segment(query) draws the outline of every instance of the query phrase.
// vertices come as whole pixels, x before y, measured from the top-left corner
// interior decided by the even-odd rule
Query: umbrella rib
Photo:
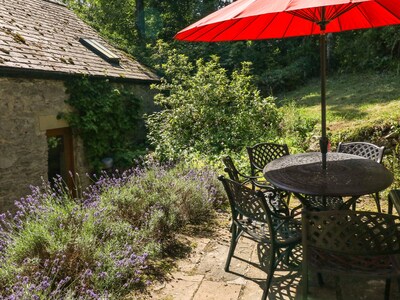
[[[358,6],[360,4],[358,3],[352,3],[344,7],[343,8],[342,10],[339,8],[335,10],[334,9],[334,14],[332,14],[332,18],[331,20],[335,19],[349,11],[354,8]]]
[[[317,9],[316,9],[311,12],[313,20],[314,20],[313,23],[317,24],[318,17],[317,14]]]
[[[400,16],[399,16],[395,14],[389,9],[381,3],[377,1],[374,2],[378,4],[382,7],[393,16],[398,19],[400,19]]]
[[[314,31],[314,27],[318,25],[314,22],[312,22],[312,25],[310,35],[312,35]]]
[[[212,28],[210,28],[205,32],[195,39],[196,40],[197,40],[201,37],[208,33],[210,31],[217,27],[219,24],[220,23],[215,23],[214,26],[209,26]],[[197,30],[194,31],[188,35],[183,37],[183,39],[189,39],[190,37],[191,36],[197,33]],[[198,28],[202,28],[200,27],[202,26],[198,27]]]
[[[259,38],[267,29],[277,16],[278,14],[279,13],[275,13],[273,17],[270,21],[264,28],[260,33],[260,35],[259,33],[255,39],[259,39]]]
[[[341,22],[341,18],[338,17],[337,20],[338,20],[338,24],[340,29],[340,31],[344,31],[343,30]]]
[[[231,25],[220,32],[219,32],[211,38],[211,41],[215,40],[216,38],[222,34],[231,27],[240,21],[242,19],[235,19],[233,24],[231,24]],[[217,27],[219,25],[224,23],[221,23],[216,26]],[[215,27],[211,28],[214,29]]]
[[[371,22],[364,12],[359,8],[361,7],[356,7],[364,17],[369,24],[371,28],[373,28],[376,26],[373,26],[372,22]]]
[[[293,14],[292,17],[289,23],[286,27],[284,34],[283,33],[282,37],[285,37],[288,30],[291,24],[292,23],[295,16]]]
[[[255,18],[244,27],[241,32],[238,32],[233,39],[234,39],[244,31],[259,18],[260,18],[260,15],[257,15],[259,16],[255,16],[257,17]]]
[[[315,13],[313,14],[311,10],[307,9],[306,11],[288,11],[286,12],[290,14],[312,22],[316,22],[317,21]],[[309,12],[311,13],[306,13]]]

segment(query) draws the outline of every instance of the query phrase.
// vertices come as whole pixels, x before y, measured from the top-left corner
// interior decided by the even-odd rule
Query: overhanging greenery
[[[140,103],[131,90],[123,85],[118,85],[111,83],[107,80],[95,80],[85,77],[69,79],[66,83],[67,92],[70,96],[66,103],[72,106],[74,112],[61,114],[61,117],[67,120],[71,127],[82,139],[84,144],[86,156],[90,165],[95,171],[99,171],[102,166],[101,160],[106,157],[113,157],[115,161],[116,166],[125,167],[130,166],[135,153],[134,140],[139,120],[141,116]]]

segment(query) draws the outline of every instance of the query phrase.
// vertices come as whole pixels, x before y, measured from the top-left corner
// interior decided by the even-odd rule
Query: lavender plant
[[[78,185],[79,196],[74,198],[71,191],[67,189],[59,177],[53,187],[44,182],[42,187],[32,187],[32,194],[16,202],[17,212],[0,214],[0,299],[61,299],[65,298],[88,299],[113,299],[121,297],[136,289],[143,289],[153,280],[158,273],[163,271],[156,262],[162,260],[174,234],[187,224],[196,224],[206,221],[212,217],[216,208],[220,207],[224,201],[214,172],[206,168],[193,170],[183,165],[161,165],[155,162],[151,162],[140,168],[132,169],[122,173],[117,172],[111,175],[103,174],[94,178],[94,183],[82,192]]]

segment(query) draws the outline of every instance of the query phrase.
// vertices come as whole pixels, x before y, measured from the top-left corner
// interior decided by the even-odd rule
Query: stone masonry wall
[[[42,178],[47,179],[48,160],[46,131],[40,128],[40,116],[54,116],[61,112],[70,110],[64,102],[67,97],[63,81],[51,80],[7,78],[0,78],[0,201],[0,212],[12,208],[15,200],[30,193],[29,185],[40,185]],[[76,166],[77,172],[80,167]],[[80,154],[75,152],[75,156]]]
[[[51,128],[46,129],[60,128],[69,126],[62,120],[56,120],[55,116],[61,112],[66,112],[71,109],[64,102],[68,97],[63,81],[58,80],[9,78],[0,77],[0,212],[12,209],[14,201],[30,193],[29,185],[41,185],[42,178],[47,179],[48,160],[46,130],[42,123],[50,124]],[[89,169],[85,160],[82,140],[74,136],[74,158],[75,172],[80,173],[83,185],[89,182],[84,175]],[[149,113],[155,110],[153,99],[154,93],[150,92],[147,84],[130,85],[136,97],[141,100],[143,111]],[[143,136],[138,136],[139,141],[144,138],[144,133]]]

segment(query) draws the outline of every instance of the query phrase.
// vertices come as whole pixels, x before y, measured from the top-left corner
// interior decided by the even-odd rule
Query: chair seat
[[[302,293],[303,299],[307,299],[309,285],[308,280],[309,268],[319,273],[330,273],[335,275],[337,284],[342,276],[351,276],[375,279],[385,279],[385,300],[389,300],[391,280],[395,278],[400,280],[400,217],[387,214],[364,211],[342,210],[331,210],[327,211],[303,211],[302,217],[303,243],[303,260],[302,273],[304,284]],[[337,298],[341,298],[342,294],[338,283],[336,289]]]
[[[288,219],[284,220],[276,218],[272,218],[273,225],[276,231],[275,242],[278,247],[286,247],[289,245],[299,243],[301,240],[301,221],[294,219]],[[264,223],[257,222],[253,220],[249,219],[243,219],[241,220],[237,220],[238,227],[246,233],[257,242],[270,243],[271,236],[270,231],[266,228]]]
[[[390,277],[394,278],[400,276],[400,255],[382,255],[378,256],[358,255],[342,255],[317,249],[310,248],[309,253],[309,262],[312,267],[319,271],[325,271],[334,275],[351,273],[353,275],[370,277],[373,276],[386,278]]]

